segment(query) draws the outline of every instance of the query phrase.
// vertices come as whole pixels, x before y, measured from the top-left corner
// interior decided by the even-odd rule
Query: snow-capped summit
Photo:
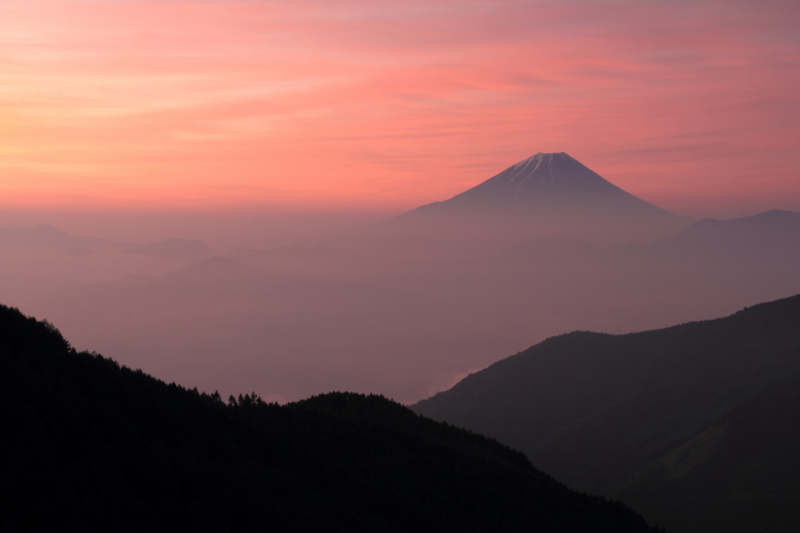
[[[512,166],[486,181],[454,198],[472,198],[484,196],[514,196],[544,194],[555,192],[568,193],[624,193],[624,192],[564,152],[559,153],[539,153]]]
[[[621,189],[568,155],[563,153],[539,153],[515,164],[487,180],[447,200],[424,205],[392,219],[386,227],[406,239],[452,241],[498,241],[519,242],[525,238],[553,237],[584,240],[601,245],[648,242],[677,233],[692,223],[689,219],[668,212]]]
[[[411,212],[426,215],[463,215],[492,214],[502,216],[510,214],[518,215],[533,215],[585,216],[589,215],[622,216],[673,217],[674,215],[632,195],[611,183],[567,154],[563,153],[539,153],[512,166],[480,184],[443,202],[437,202],[423,206]]]

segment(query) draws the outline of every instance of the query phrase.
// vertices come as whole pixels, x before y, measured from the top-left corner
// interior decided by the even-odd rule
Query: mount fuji
[[[447,200],[424,205],[397,217],[392,222],[398,231],[422,229],[430,236],[467,235],[484,238],[492,236],[514,240],[529,238],[554,237],[578,238],[599,244],[625,244],[651,241],[674,234],[690,225],[691,219],[668,212],[621,189],[564,152],[558,153],[539,153],[512,166],[480,184]]]
[[[589,213],[623,216],[640,216],[664,218],[672,218],[677,216],[636,197],[611,183],[567,154],[563,153],[539,153],[508,168],[502,172],[478,185],[445,201],[424,205],[411,212],[422,215],[469,213],[481,212],[486,214],[507,215],[510,211],[515,214],[577,214],[581,215]]]

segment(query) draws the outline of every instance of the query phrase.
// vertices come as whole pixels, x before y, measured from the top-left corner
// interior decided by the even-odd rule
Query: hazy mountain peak
[[[47,248],[59,246],[64,247],[89,247],[106,246],[111,243],[105,239],[85,237],[69,234],[58,229],[49,224],[40,224],[35,226],[27,225],[11,225],[0,227],[0,248],[25,248],[29,249],[40,248]]]

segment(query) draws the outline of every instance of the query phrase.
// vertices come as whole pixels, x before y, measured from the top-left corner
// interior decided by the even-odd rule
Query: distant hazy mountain
[[[623,505],[572,491],[535,469],[524,455],[487,438],[426,419],[383,397],[341,393],[328,394],[284,406],[264,403],[254,393],[223,402],[217,394],[209,395],[162,382],[95,354],[75,352],[52,325],[27,318],[15,310],[0,305],[0,530],[5,531],[192,531],[205,532],[310,531],[353,532],[532,531],[644,533],[651,530],[641,517]]]
[[[41,224],[36,226],[12,225],[0,227],[0,248],[15,249],[32,249],[53,248],[86,249],[109,246],[111,242],[105,239],[84,237],[70,234],[57,229],[49,224]]]
[[[717,532],[794,531],[800,521],[800,406],[800,295],[751,307],[726,318],[625,335],[580,332],[554,337],[465,378],[453,388],[412,406],[415,411],[495,438],[525,452],[536,465],[571,487],[619,498],[669,531]]]
[[[791,256],[800,254],[800,213],[778,210],[773,210],[754,215],[724,220],[702,219],[674,235],[666,237],[655,242],[627,247],[615,247],[600,249],[585,241],[566,238],[532,238],[514,246],[497,255],[504,258],[523,260],[529,256],[533,258],[582,253],[623,260],[660,253],[675,259],[683,260],[690,256],[716,257],[723,260],[729,260],[734,256],[741,258],[761,259],[778,256]]]
[[[195,239],[177,239],[173,238],[167,240],[130,248],[125,252],[130,253],[143,255],[167,261],[190,261],[202,258],[207,257],[213,253],[214,248],[202,241]]]
[[[444,233],[449,237],[471,235],[483,238],[514,240],[529,238],[554,237],[580,238],[603,244],[635,242],[645,242],[673,234],[689,225],[689,219],[668,212],[634,196],[616,186],[565,153],[539,153],[512,166],[484,182],[448,200],[422,206],[393,219],[394,228],[421,230],[430,234]]]
[[[707,255],[720,254],[725,257],[733,255],[751,255],[755,253],[782,254],[800,254],[800,213],[780,210],[774,210],[751,216],[725,220],[703,219],[676,235],[664,239],[655,245],[671,252],[690,251],[699,252]]]

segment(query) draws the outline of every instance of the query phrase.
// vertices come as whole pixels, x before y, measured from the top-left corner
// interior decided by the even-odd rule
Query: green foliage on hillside
[[[726,318],[625,335],[577,332],[552,338],[467,378],[452,389],[411,407],[417,412],[486,434],[525,452],[538,467],[574,488],[621,499],[667,530],[702,532],[794,531],[800,520],[800,375],[800,296],[751,307]]]
[[[621,504],[571,491],[535,469],[524,455],[487,438],[421,417],[384,397],[342,393],[327,394],[284,406],[266,403],[253,393],[223,402],[217,394],[209,395],[162,382],[93,353],[75,352],[54,327],[24,316],[16,310],[0,306],[0,529],[4,531],[388,531],[498,531],[629,532],[650,531],[642,518]]]

